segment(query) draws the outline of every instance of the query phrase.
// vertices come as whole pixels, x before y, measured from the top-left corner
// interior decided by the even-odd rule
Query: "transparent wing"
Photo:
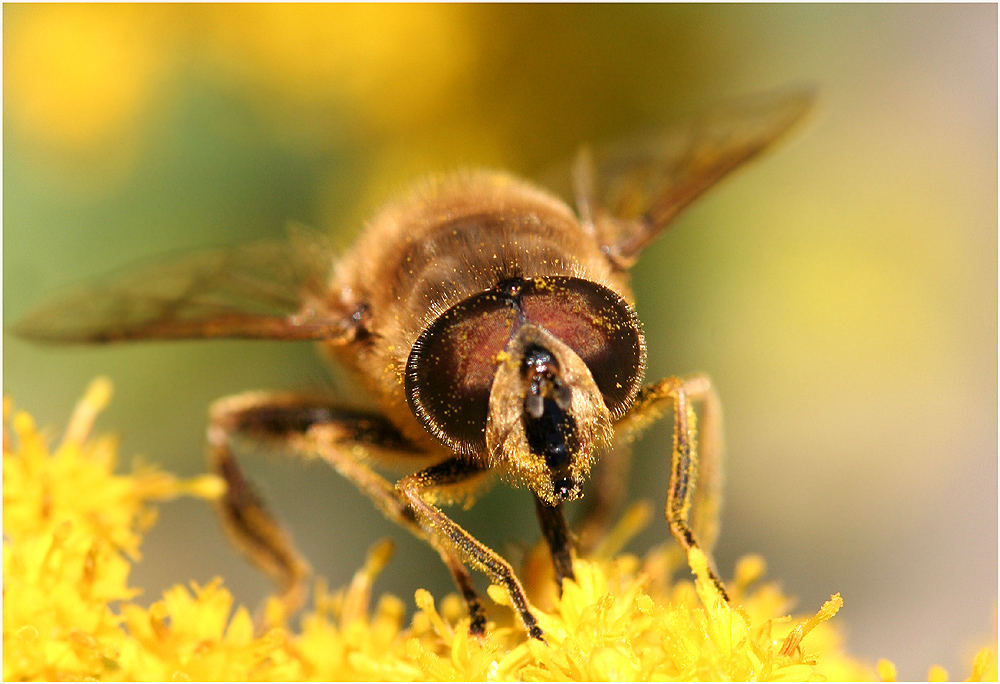
[[[664,133],[593,150],[581,150],[571,170],[562,172],[571,182],[581,220],[596,229],[610,255],[630,263],[685,207],[729,173],[774,143],[809,111],[815,99],[813,89],[799,88],[749,98],[724,106]]]
[[[116,275],[72,289],[42,305],[17,323],[12,332],[22,337],[37,341],[67,343],[93,343],[151,339],[244,338],[346,340],[353,331],[351,312],[340,309],[327,293],[329,275],[334,262],[330,245],[323,235],[301,229],[290,230],[289,240],[254,243],[232,248],[195,252],[133,267]]]

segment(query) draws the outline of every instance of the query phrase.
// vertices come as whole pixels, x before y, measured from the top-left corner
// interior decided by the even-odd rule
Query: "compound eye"
[[[640,324],[633,308],[619,295],[607,288],[587,280],[559,276],[535,280],[533,287],[522,295],[520,303],[526,320],[543,327],[575,351],[588,367],[613,419],[621,417],[629,408],[637,395],[645,369],[646,351]]]
[[[485,427],[487,422],[490,391],[496,370],[497,356],[507,345],[519,314],[512,302],[500,293],[486,292],[467,299],[451,308],[438,318],[419,336],[408,359],[405,380],[407,400],[413,413],[428,431],[450,448],[465,453],[480,450],[485,446]]]

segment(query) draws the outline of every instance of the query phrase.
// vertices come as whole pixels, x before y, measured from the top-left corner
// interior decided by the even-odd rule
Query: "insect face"
[[[548,505],[579,498],[596,450],[610,443],[613,421],[625,413],[635,398],[645,367],[645,344],[635,312],[620,295],[594,282],[568,277],[505,280],[486,293],[467,298],[434,321],[418,338],[407,363],[406,392],[410,408],[423,426],[449,448],[478,458],[516,482],[529,487]]]
[[[550,505],[582,497],[582,487],[589,473],[595,450],[608,444],[612,433],[610,414],[588,368],[574,351],[542,328],[528,323],[519,329],[498,369],[490,399],[490,410],[486,431],[487,454],[496,467],[530,488],[543,501]]]

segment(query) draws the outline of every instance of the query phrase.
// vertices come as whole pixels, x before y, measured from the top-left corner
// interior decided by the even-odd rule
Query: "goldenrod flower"
[[[116,476],[115,441],[89,437],[94,417],[110,397],[109,383],[97,380],[79,404],[64,437],[52,452],[29,416],[4,403],[3,679],[210,680],[641,680],[814,680],[893,679],[894,667],[886,660],[871,668],[845,655],[833,619],[843,602],[836,594],[813,616],[787,618],[788,600],[773,583],[762,583],[763,562],[754,556],[740,562],[730,586],[736,609],[719,600],[707,577],[707,559],[697,553],[688,558],[695,580],[669,580],[681,558],[668,544],[641,557],[614,553],[622,540],[638,525],[644,509],[633,509],[597,556],[575,561],[576,580],[566,582],[561,599],[551,589],[551,580],[529,562],[524,577],[533,594],[547,643],[529,640],[506,609],[498,607],[484,639],[470,637],[462,600],[450,595],[439,602],[421,588],[415,596],[417,610],[408,623],[403,601],[384,595],[371,607],[371,584],[392,553],[389,542],[377,543],[349,586],[333,592],[318,582],[311,609],[296,627],[289,624],[275,600],[256,625],[245,607],[236,605],[221,581],[174,586],[148,607],[133,602],[139,591],[127,582],[144,533],[155,518],[152,502],[186,494],[209,498],[218,496],[223,485],[212,476],[183,481],[148,465]],[[973,661],[972,680],[997,679],[997,649],[983,649]],[[946,679],[942,669],[931,668],[928,679]],[[502,604],[507,596],[491,587],[490,596]]]

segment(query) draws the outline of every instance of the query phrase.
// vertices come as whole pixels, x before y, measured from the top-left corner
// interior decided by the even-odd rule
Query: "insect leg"
[[[536,511],[544,536],[549,547],[555,572],[555,578],[559,594],[562,595],[562,582],[564,578],[575,579],[572,564],[572,538],[564,514],[562,504],[550,507],[535,495]]]
[[[367,495],[385,515],[421,538],[427,539],[412,510],[388,481],[360,462],[354,450],[420,453],[384,418],[376,414],[343,408],[307,397],[291,394],[246,393],[220,400],[213,405],[208,433],[210,463],[212,470],[224,478],[230,487],[219,506],[224,526],[240,548],[281,587],[286,605],[293,610],[303,602],[305,585],[310,569],[286,533],[268,512],[243,475],[233,455],[231,444],[235,437],[249,437],[289,449],[301,456],[322,458]],[[435,547],[452,574],[469,608],[472,633],[482,633],[485,628],[485,615],[467,569],[450,550]]]
[[[294,546],[289,534],[277,523],[242,472],[231,448],[232,436],[240,434],[278,441],[288,432],[288,425],[279,417],[283,412],[288,418],[288,407],[283,411],[275,410],[275,405],[283,399],[262,394],[242,394],[218,400],[211,408],[207,437],[207,453],[210,470],[224,479],[228,487],[217,507],[225,529],[230,538],[249,559],[278,585],[282,599],[290,612],[300,608],[305,598],[305,583],[312,569]],[[263,416],[266,411],[273,413],[273,420],[268,420]]]
[[[722,426],[722,415],[721,402],[709,377],[701,374],[685,378],[683,387],[689,398],[700,405],[700,418],[698,426],[698,459],[697,488],[691,509],[691,525],[698,533],[699,540],[706,551],[711,551],[718,537],[723,478],[722,461],[724,448]]]
[[[305,450],[313,452],[329,463],[338,473],[353,483],[374,502],[384,515],[407,529],[417,537],[426,541],[435,549],[450,572],[466,603],[470,618],[470,634],[481,635],[485,633],[486,618],[480,597],[475,589],[469,572],[456,552],[448,545],[442,544],[434,534],[424,530],[414,508],[395,486],[363,463],[350,447],[358,443],[345,444],[340,436],[340,426],[332,422],[314,425],[303,437]],[[394,430],[385,420],[385,425]]]
[[[481,467],[461,457],[454,457],[419,472],[405,477],[397,484],[397,488],[415,512],[432,544],[440,544],[455,551],[464,561],[480,569],[494,582],[506,590],[528,633],[533,638],[543,640],[542,631],[530,609],[526,594],[509,563],[494,551],[475,538],[425,498],[434,499],[435,490],[458,484],[483,472]]]
[[[721,473],[721,412],[718,398],[710,381],[706,376],[698,375],[687,379],[667,378],[644,388],[630,411],[617,426],[620,438],[629,439],[660,417],[667,402],[673,405],[674,427],[670,481],[666,507],[666,515],[672,534],[687,551],[695,548],[709,550],[716,539]],[[693,400],[703,404],[703,442],[700,460],[697,445],[696,415],[692,404]],[[728,601],[728,595],[715,570],[709,567],[709,575],[720,595]],[[695,528],[706,542],[702,545],[694,533]],[[696,497],[696,483],[701,486]]]

